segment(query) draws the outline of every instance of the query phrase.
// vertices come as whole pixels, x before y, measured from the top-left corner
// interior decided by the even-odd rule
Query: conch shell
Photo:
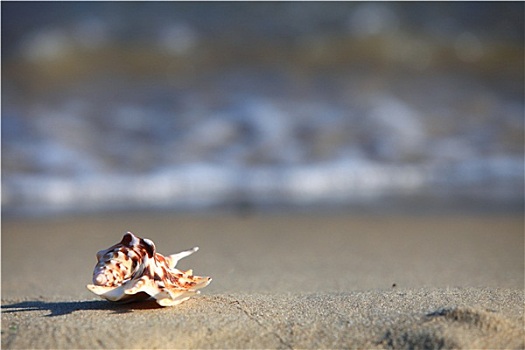
[[[198,289],[205,287],[211,282],[211,277],[194,276],[192,270],[182,271],[174,268],[179,260],[197,251],[198,247],[165,257],[157,252],[154,244],[151,240],[138,237],[127,231],[119,243],[97,253],[98,262],[93,273],[93,284],[87,284],[88,289],[101,297],[110,301],[127,302],[154,298],[160,306],[172,306],[180,303],[199,293]]]

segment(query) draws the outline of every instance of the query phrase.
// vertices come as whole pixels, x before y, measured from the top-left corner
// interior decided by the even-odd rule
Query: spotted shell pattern
[[[180,303],[199,293],[198,289],[205,287],[211,282],[211,277],[194,276],[192,270],[182,271],[174,268],[179,260],[197,251],[198,247],[172,255],[164,256],[156,252],[156,247],[151,240],[138,237],[127,231],[119,243],[97,253],[98,262],[93,273],[93,284],[88,284],[87,288],[94,293],[109,301],[128,302],[153,298],[162,306],[172,306]]]

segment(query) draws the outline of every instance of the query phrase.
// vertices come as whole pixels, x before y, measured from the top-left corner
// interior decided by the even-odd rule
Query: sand
[[[162,214],[101,216],[30,220],[3,219],[2,227],[2,348],[394,348],[524,348],[524,250],[523,219],[521,215],[485,214],[421,215],[284,214],[241,216],[221,214],[203,216]],[[173,308],[162,308],[151,302],[121,305],[105,301],[90,293],[84,286],[90,282],[96,251],[116,243],[127,229],[153,240],[161,253],[173,253],[198,245],[202,250],[180,262],[181,269],[193,268],[195,274],[213,276],[213,283],[204,289],[201,295]]]

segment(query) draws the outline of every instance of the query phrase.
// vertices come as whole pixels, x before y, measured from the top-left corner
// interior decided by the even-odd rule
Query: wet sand
[[[100,216],[39,220],[2,220],[2,348],[395,348],[523,348],[524,262],[523,216],[519,215],[398,215],[284,214],[241,216],[222,214],[202,216],[161,214]],[[107,302],[90,293],[84,286],[90,282],[96,251],[118,242],[126,229],[154,241],[160,253],[173,253],[198,245],[201,251],[179,262],[180,269],[192,268],[197,275],[212,276],[213,281],[200,295],[176,307],[161,308],[150,302],[123,305]]]

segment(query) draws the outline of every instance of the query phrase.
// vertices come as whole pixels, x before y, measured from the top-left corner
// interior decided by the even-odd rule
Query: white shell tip
[[[100,285],[104,285],[107,281],[107,280],[104,274],[98,274],[94,280],[95,284]]]

